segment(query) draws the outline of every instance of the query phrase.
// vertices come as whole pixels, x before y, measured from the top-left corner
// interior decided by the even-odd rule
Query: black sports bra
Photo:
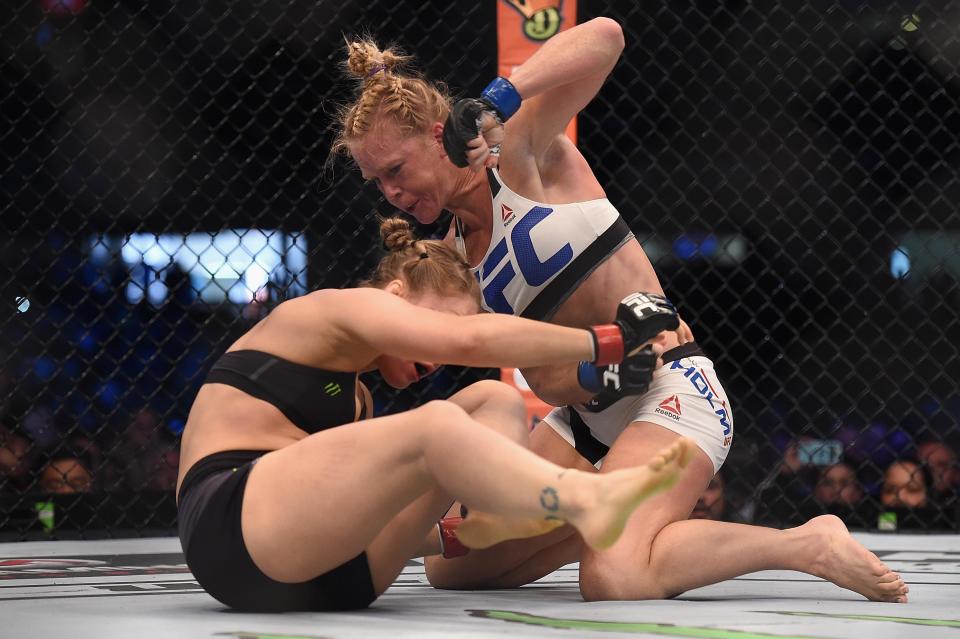
[[[224,353],[213,366],[204,383],[220,383],[235,387],[278,408],[294,424],[310,434],[356,421],[357,373],[329,371],[292,362],[262,351],[252,350],[240,350]],[[366,418],[366,399],[361,397],[361,412],[359,419]]]

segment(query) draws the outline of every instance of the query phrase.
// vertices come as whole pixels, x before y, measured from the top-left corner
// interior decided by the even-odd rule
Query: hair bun
[[[381,72],[387,73],[410,58],[391,48],[383,50],[370,38],[360,38],[347,41],[347,55],[346,67],[349,73],[363,81],[368,81]]]
[[[382,220],[380,227],[380,234],[384,248],[389,251],[402,251],[413,245],[416,241],[413,231],[408,221],[399,217],[392,217]]]

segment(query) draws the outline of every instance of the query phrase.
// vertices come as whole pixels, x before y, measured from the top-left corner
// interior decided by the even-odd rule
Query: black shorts
[[[178,531],[188,566],[200,585],[213,597],[230,607],[242,610],[263,612],[348,610],[368,607],[377,598],[365,552],[315,579],[299,583],[282,583],[269,578],[254,563],[243,541],[241,527],[241,505],[248,475],[255,461],[269,451],[225,451],[205,457],[192,466],[184,478],[179,492],[178,507]]]

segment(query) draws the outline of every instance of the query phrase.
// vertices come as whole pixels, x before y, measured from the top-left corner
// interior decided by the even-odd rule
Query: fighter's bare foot
[[[529,518],[518,519],[471,509],[468,515],[457,527],[457,539],[470,549],[483,549],[511,539],[522,539],[542,535],[564,525],[564,521],[553,519],[549,520]]]
[[[853,538],[842,521],[833,515],[822,515],[793,530],[804,533],[813,533],[822,547],[812,565],[810,572],[839,586],[857,592],[872,601],[906,603],[909,589],[898,574],[889,569],[878,557]]]
[[[585,509],[578,515],[570,518],[570,522],[578,529],[586,544],[595,549],[601,550],[612,546],[621,535],[630,516],[639,504],[652,496],[668,489],[674,485],[682,472],[692,458],[696,444],[688,438],[681,438],[671,445],[660,450],[649,463],[641,466],[591,476],[596,479],[598,488],[593,505]]]

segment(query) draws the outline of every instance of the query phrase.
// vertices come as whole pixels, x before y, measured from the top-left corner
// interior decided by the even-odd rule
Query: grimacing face
[[[431,362],[406,360],[387,354],[383,354],[376,361],[377,366],[384,380],[393,388],[402,389],[436,371],[442,364]],[[468,294],[454,295],[446,295],[431,292],[406,297],[407,301],[418,306],[440,312],[463,316],[472,315],[479,312],[479,306],[477,300]]]
[[[441,215],[446,198],[446,190],[443,177],[453,165],[445,160],[441,147],[433,137],[427,134],[403,135],[396,125],[386,123],[372,129],[367,135],[349,145],[349,150],[364,179],[374,183],[393,206],[409,214],[423,224],[432,223]]]

